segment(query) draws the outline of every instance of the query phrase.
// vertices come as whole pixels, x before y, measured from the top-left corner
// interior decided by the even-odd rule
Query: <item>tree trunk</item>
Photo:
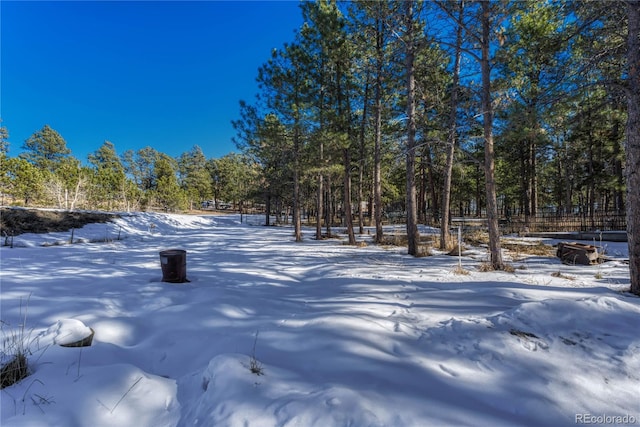
[[[319,153],[319,166],[320,166],[317,178],[317,182],[316,209],[316,240],[322,240],[322,222],[324,218],[324,202],[323,198],[324,192],[324,179],[323,175],[324,159],[324,144],[322,140],[322,132],[320,132]],[[322,118],[321,120],[321,129],[322,127]]]
[[[449,130],[447,145],[447,153],[443,184],[443,194],[441,206],[442,211],[440,227],[440,249],[445,250],[450,239],[449,227],[450,219],[451,184],[452,180],[453,163],[455,151],[457,131],[457,121],[458,93],[462,37],[462,24],[456,24],[456,40],[451,98],[450,103]],[[464,6],[464,2],[460,1],[458,5],[459,9],[458,22],[462,22]]]
[[[79,174],[74,191],[73,197],[71,203],[70,209],[71,211],[75,210],[78,201],[80,197],[81,190],[85,182],[83,179],[81,174]]]
[[[363,109],[359,141],[359,169],[358,178],[357,201],[358,205],[357,209],[358,213],[358,218],[359,234],[364,234],[364,221],[362,205],[363,205],[364,170],[365,166],[365,158],[366,126],[368,115],[369,91],[369,71],[366,72],[365,83],[363,105]]]
[[[422,152],[420,156],[419,169],[418,177],[419,175],[419,185],[417,189],[417,199],[418,221],[420,223],[426,223],[427,205],[427,188],[428,184],[427,171],[427,163],[426,150],[424,146]]]
[[[640,186],[640,44],[639,40],[640,34],[640,1],[627,0],[628,24],[627,56],[628,66],[628,111],[626,156],[627,202],[626,206],[627,220],[627,229],[630,269],[631,292],[640,296],[640,194],[638,190]]]
[[[476,187],[475,191],[476,193],[476,197],[475,214],[474,212],[475,217],[480,218],[482,215],[483,202],[482,195],[482,185],[481,183],[483,174],[485,171],[480,164],[476,164],[476,181],[475,179]],[[485,193],[486,191],[486,185],[485,187]]]
[[[620,136],[622,128],[622,124],[620,118],[616,116],[612,125],[611,140],[613,147],[613,172],[615,177],[616,185],[613,196],[613,202],[614,206],[613,209],[616,215],[624,214],[624,190],[623,192],[624,185],[623,162],[621,156],[622,149]],[[620,109],[620,106],[616,106],[617,109]]]
[[[502,258],[499,232],[495,180],[495,166],[493,132],[493,110],[491,96],[491,89],[489,53],[490,35],[490,2],[487,0],[481,2],[482,8],[482,40],[481,44],[482,56],[481,60],[482,82],[482,96],[485,152],[485,174],[486,204],[489,239],[490,262],[492,267],[497,270],[502,270],[504,266]]]
[[[374,199],[374,216],[376,232],[375,233],[375,242],[378,243],[382,242],[383,235],[382,218],[382,195],[381,172],[381,152],[382,130],[382,82],[383,78],[382,73],[384,60],[383,41],[383,21],[380,17],[376,17],[376,71],[375,94],[375,131],[374,154],[374,183],[373,187]]]
[[[349,148],[343,148],[344,164],[344,208],[345,222],[349,245],[355,245],[356,243],[353,226],[353,221],[351,201],[351,157]]]
[[[565,167],[565,172],[564,179],[563,183],[565,191],[564,197],[565,197],[564,209],[564,213],[567,214],[571,213],[573,210],[573,197],[572,199],[573,191],[573,176],[574,162],[570,159],[568,143],[564,137],[564,149],[563,158],[567,160]]]
[[[294,165],[293,178],[294,182],[293,201],[293,217],[295,240],[297,242],[302,242],[301,219],[300,187],[300,146],[299,123],[294,123]]]
[[[589,177],[586,191],[587,193],[586,200],[587,198],[586,213],[592,225],[593,223],[595,204],[596,180],[594,166],[594,138],[592,124],[593,122],[591,114],[591,102],[589,102],[587,112],[587,119],[586,123],[587,131],[588,158],[587,175]]]
[[[364,160],[362,157],[359,162],[358,184],[357,195],[357,202],[358,222],[359,234],[364,234],[364,214],[363,210],[364,194]],[[362,150],[360,154],[364,154]]]
[[[319,96],[320,100],[319,117],[319,170],[317,178],[317,183],[318,187],[317,192],[316,208],[317,212],[316,235],[316,240],[322,240],[322,222],[324,218],[324,198],[323,198],[325,189],[324,172],[325,161],[324,158],[324,133],[323,131],[325,127],[324,112],[324,89],[325,85],[324,80],[324,71],[320,73],[320,91]],[[324,65],[320,68],[324,70]]]
[[[350,124],[343,118],[351,116],[350,104],[348,92],[344,91],[342,83],[344,77],[343,70],[343,63],[338,59],[336,66],[336,92],[337,109],[339,120],[339,125],[338,129],[343,132],[347,139],[343,148],[344,176],[343,185],[344,183],[343,206],[346,229],[350,245],[356,245],[353,227],[353,222],[351,196],[351,154],[350,149],[352,138],[352,134]]]
[[[425,155],[426,155],[427,162],[426,167],[427,165],[427,179],[431,201],[432,221],[437,222],[439,215],[439,201],[437,195],[437,189],[436,180],[434,172],[434,167],[431,150],[431,146],[429,142],[427,142],[425,147],[426,151]],[[425,208],[425,219],[427,218]]]
[[[318,186],[316,200],[316,240],[322,240],[322,223],[324,216],[324,202],[323,198],[324,186],[324,181],[323,177],[322,172],[318,172],[317,183]],[[321,165],[322,163],[322,154],[321,156]]]
[[[265,222],[265,226],[270,226],[271,202],[272,199],[270,190],[267,190],[266,196],[265,199],[265,209],[266,213]]]
[[[328,174],[325,186],[325,197],[326,201],[325,206],[325,220],[326,236],[331,239],[332,236],[332,224],[334,216],[333,202],[332,191],[332,183],[331,174]]]
[[[530,205],[531,203],[530,212],[533,220],[535,223],[538,207],[538,190],[537,167],[537,132],[532,138],[531,143],[530,156],[530,183],[531,187],[530,194]],[[538,126],[537,121],[533,126]]]
[[[413,0],[405,2],[406,10],[406,32],[405,37],[406,53],[405,63],[406,77],[407,101],[407,131],[406,154],[406,224],[408,243],[408,254],[414,256],[418,255],[418,250],[419,234],[417,224],[417,217],[415,171],[415,139],[416,133],[415,102],[415,46],[413,26],[414,20]]]

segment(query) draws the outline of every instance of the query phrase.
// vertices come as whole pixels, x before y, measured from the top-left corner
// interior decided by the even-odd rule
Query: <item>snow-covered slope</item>
[[[640,407],[637,399],[640,380],[640,299],[624,292],[629,286],[628,266],[615,260],[598,266],[564,266],[555,258],[530,257],[514,262],[516,273],[479,272],[482,250],[461,260],[469,275],[453,274],[459,260],[443,254],[417,259],[404,254],[404,249],[374,246],[348,247],[339,240],[313,241],[309,230],[303,243],[293,243],[291,228],[242,225],[239,216],[198,216],[141,213],[125,215],[112,224],[95,224],[75,231],[74,239],[83,243],[68,245],[69,233],[17,236],[14,248],[0,247],[1,316],[4,339],[22,336],[30,351],[31,376],[1,391],[1,426],[377,426],[453,426],[575,425],[576,421],[622,422],[624,416],[640,424]],[[187,284],[161,283],[159,251],[173,248],[187,250]],[[81,333],[84,326],[96,332],[91,347],[67,348],[57,345],[62,336]],[[609,251],[625,258],[623,244]]]

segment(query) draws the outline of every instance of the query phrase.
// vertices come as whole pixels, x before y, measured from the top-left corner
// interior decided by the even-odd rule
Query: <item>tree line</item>
[[[291,210],[296,240],[301,240],[302,215],[315,219],[317,239],[329,234],[339,218],[353,244],[367,221],[375,226],[375,240],[382,240],[384,216],[399,211],[407,223],[408,254],[417,255],[420,223],[440,224],[442,247],[449,243],[449,224],[453,215],[487,217],[492,267],[502,269],[498,219],[520,216],[527,224],[541,212],[592,215],[602,211],[627,215],[632,280],[640,281],[640,178],[640,136],[638,18],[640,3],[636,0],[602,1],[559,0],[507,1],[437,0],[427,1],[357,0],[346,2],[321,0],[300,3],[304,23],[289,42],[274,51],[257,72],[258,91],[254,100],[241,100],[234,141],[241,153],[207,161],[198,146],[174,160],[150,147],[118,156],[112,143],[106,142],[88,158],[90,166],[81,166],[66,150],[63,139],[47,126],[26,141],[21,156],[9,159],[3,142],[2,191],[29,204],[37,195],[68,209],[83,201],[108,208],[145,208],[183,209],[213,197],[242,202],[261,201],[268,212]]]
[[[255,165],[251,165],[243,155],[234,153],[218,158],[207,159],[199,146],[195,146],[190,150],[174,158],[151,147],[146,147],[136,151],[128,150],[119,155],[114,144],[107,140],[94,152],[88,155],[85,164],[73,156],[63,137],[47,124],[23,142],[21,153],[15,157],[9,157],[8,129],[0,126],[0,204],[15,204],[23,206],[45,206],[71,210],[78,209],[100,209],[114,211],[124,211],[154,209],[166,211],[176,211],[200,208],[202,202],[214,199],[238,204],[250,198],[249,192],[257,180],[259,173]]]

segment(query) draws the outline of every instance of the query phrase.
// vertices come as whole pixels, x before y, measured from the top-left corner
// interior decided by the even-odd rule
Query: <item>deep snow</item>
[[[65,244],[71,233],[17,236],[14,248],[0,247],[1,314],[3,339],[23,333],[33,374],[1,392],[1,426],[320,426],[461,426],[568,425],[594,421],[602,424],[640,422],[639,384],[640,376],[640,299],[625,292],[629,287],[629,266],[615,260],[598,266],[564,266],[555,258],[532,256],[514,260],[515,273],[478,271],[486,255],[480,248],[461,258],[468,275],[453,274],[459,259],[442,254],[416,259],[405,254],[407,249],[375,246],[351,247],[338,240],[315,241],[308,229],[303,243],[294,243],[291,228],[239,224],[240,216],[200,216],[129,213],[110,224],[92,224],[74,232],[75,244]],[[186,249],[188,284],[161,283],[159,251],[172,248]],[[96,331],[92,347],[66,348],[56,344],[85,334],[88,327]],[[626,258],[626,244],[607,244],[610,256]],[[251,373],[252,358],[259,369],[263,375]],[[358,238],[370,243],[370,235]],[[248,218],[257,225],[261,218]]]

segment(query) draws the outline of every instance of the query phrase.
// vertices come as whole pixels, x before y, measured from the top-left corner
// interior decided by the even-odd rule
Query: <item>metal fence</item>
[[[626,215],[609,213],[604,213],[592,215],[572,214],[537,215],[528,218],[520,217],[513,217],[503,221],[503,226],[510,229],[514,232],[522,231],[539,232],[548,232],[597,231],[621,231],[626,230]]]
[[[579,214],[539,214],[535,216],[523,217],[525,216],[514,216],[507,218],[503,217],[499,219],[500,230],[504,233],[545,232],[578,232],[601,231],[626,231],[626,215],[622,214],[606,213],[587,216]],[[451,225],[455,227],[460,226],[466,230],[476,229],[483,230],[487,230],[487,221],[486,217],[453,217]],[[439,227],[435,222],[432,226]]]
[[[535,216],[523,216],[499,217],[499,225],[502,233],[551,232],[579,232],[602,231],[626,231],[626,214],[604,213],[589,215],[578,213],[569,213],[565,214],[555,213],[540,213]],[[487,230],[487,219],[484,215],[480,217],[470,216],[454,216],[451,220],[452,227],[461,227],[465,230]],[[384,212],[383,219],[383,225],[395,225],[406,224],[406,212],[402,211]],[[426,221],[422,220],[421,224],[436,228],[440,228],[440,223],[430,216]],[[373,219],[366,214],[364,223],[366,227],[373,225]],[[344,222],[339,219],[333,225],[337,226],[344,226]],[[354,224],[357,224],[358,218],[354,215]],[[309,220],[308,224],[315,223]]]

